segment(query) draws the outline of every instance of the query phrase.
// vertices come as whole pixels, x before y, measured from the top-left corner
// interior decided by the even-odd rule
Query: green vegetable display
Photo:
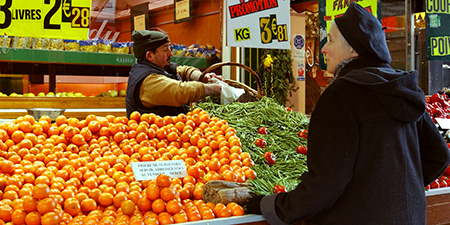
[[[239,137],[242,144],[242,150],[249,153],[255,163],[254,169],[257,174],[257,178],[251,181],[253,186],[252,191],[256,194],[262,194],[264,195],[273,194],[273,188],[277,185],[281,185],[285,187],[287,191],[294,189],[301,180],[300,177],[307,170],[306,161],[306,155],[297,153],[296,149],[299,145],[306,146],[306,139],[298,137],[299,131],[308,129],[309,120],[306,116],[300,112],[295,112],[289,111],[284,107],[271,98],[263,97],[260,101],[244,103],[237,102],[226,105],[221,105],[211,102],[204,102],[200,103],[195,106],[208,112],[211,116],[215,116],[228,122],[231,127],[235,128],[237,136]],[[276,162],[269,166],[265,161],[264,152],[272,152],[276,158]],[[255,140],[262,138],[268,143],[266,147],[262,148],[255,145]],[[267,134],[257,133],[261,127],[267,128]]]

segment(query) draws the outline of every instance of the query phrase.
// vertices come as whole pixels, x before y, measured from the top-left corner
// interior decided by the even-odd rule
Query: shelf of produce
[[[56,75],[87,75],[110,76],[128,76],[131,66],[137,61],[133,54],[98,53],[94,52],[67,51],[31,49],[13,48],[2,48],[0,54],[0,72],[6,74],[36,74],[38,75],[49,74],[49,92],[55,92],[56,86]],[[192,66],[204,69],[217,61],[211,59],[192,57],[172,57],[171,61],[179,64]]]
[[[0,97],[0,118],[5,119],[13,119],[19,116],[27,114],[27,108],[62,108],[67,110],[63,114],[68,117],[74,117],[80,119],[84,119],[87,115],[92,114],[99,116],[113,115],[116,116],[126,116],[125,97]]]

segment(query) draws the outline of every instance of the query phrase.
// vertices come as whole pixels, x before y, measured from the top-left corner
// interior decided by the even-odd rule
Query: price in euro
[[[76,39],[86,40],[90,21],[90,10],[91,0],[4,0],[0,2],[0,33],[10,36],[37,37],[49,38]]]
[[[261,17],[260,20],[261,42],[263,44],[267,44],[272,43],[273,40],[278,40],[278,42],[283,42],[288,41],[288,37],[287,26],[286,24],[281,24],[277,25],[277,22],[276,15],[272,15],[269,17]]]

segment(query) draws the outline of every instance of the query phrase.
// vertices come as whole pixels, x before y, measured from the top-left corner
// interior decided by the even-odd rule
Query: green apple
[[[28,95],[26,96],[31,97],[35,97],[35,94],[33,93],[28,93]]]
[[[112,98],[113,97],[117,97],[118,96],[118,92],[115,90],[110,90],[109,92]]]
[[[46,95],[46,97],[54,97],[55,96],[54,92],[48,92]]]
[[[43,92],[40,92],[36,95],[39,97],[44,97],[47,95]]]
[[[61,95],[61,97],[68,97],[68,93],[66,92],[62,92]]]
[[[126,97],[126,90],[121,89],[120,91],[119,89],[119,97]]]
[[[84,97],[84,95],[82,93],[78,92],[73,95],[76,97]]]
[[[8,96],[12,97],[15,97],[19,94],[12,92],[14,93],[12,93]]]
[[[54,95],[57,97],[61,97],[62,93],[60,92],[59,92]]]
[[[67,97],[75,97],[75,96],[73,92],[68,92],[67,95]]]

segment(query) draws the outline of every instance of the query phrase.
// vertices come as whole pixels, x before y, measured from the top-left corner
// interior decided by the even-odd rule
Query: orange
[[[103,206],[109,206],[113,204],[113,195],[110,193],[101,193],[98,197],[98,203]]]
[[[254,170],[250,169],[245,171],[244,170],[244,174],[247,179],[256,179],[257,174],[256,173]]]
[[[80,146],[86,144],[86,142],[85,137],[81,134],[75,134],[71,139],[72,143],[78,146]]]
[[[64,115],[61,115],[57,116],[55,120],[55,124],[58,126],[61,126],[63,124],[67,124],[67,122],[68,122],[66,117]]]
[[[97,208],[97,204],[95,200],[90,198],[88,198],[81,201],[80,208],[81,206],[81,211],[86,214],[96,209]]]
[[[175,199],[171,199],[173,200],[168,201],[166,205],[166,211],[172,214],[174,214],[178,213],[182,210],[182,206],[181,202]]]
[[[184,223],[189,221],[187,215],[184,211],[180,211],[180,212],[173,215],[173,219],[175,223]]]
[[[40,213],[36,211],[28,213],[25,217],[25,223],[28,225],[40,225],[41,223],[41,217],[42,217]]]
[[[76,216],[81,211],[81,207],[79,201],[74,199],[75,200],[68,200],[64,202],[64,211],[68,213],[73,216]]]
[[[49,212],[45,214],[41,217],[41,225],[57,225],[59,222],[59,217],[57,213],[55,212]]]
[[[99,121],[95,120],[93,120],[89,122],[88,125],[89,130],[94,133],[100,131],[101,127],[102,127]]]
[[[151,210],[152,204],[152,202],[147,198],[140,198],[137,202],[138,209],[144,212]]]
[[[153,201],[159,198],[160,196],[160,189],[158,185],[153,184],[153,185],[148,186],[146,189],[146,195],[148,199]]]
[[[26,121],[23,121],[19,123],[19,129],[25,133],[28,133],[32,131],[32,124],[30,122]]]
[[[23,203],[23,209],[28,212],[32,212],[37,210],[37,206],[38,200],[35,198],[31,196],[25,196],[21,199],[23,199],[22,205]]]
[[[50,188],[47,184],[43,183],[39,183],[35,185],[32,191],[33,197],[40,200],[40,199],[49,198]],[[39,176],[37,179],[40,178]]]
[[[162,199],[167,202],[175,198],[175,192],[172,188],[168,187],[165,187],[161,189],[160,195],[161,199]]]
[[[171,177],[165,174],[159,174],[156,179],[156,182],[158,186],[163,187],[169,187],[171,184]]]
[[[158,220],[161,225],[169,224],[173,224],[174,222],[172,215],[168,214],[170,213],[164,212],[160,214],[159,213],[157,220],[158,218]]]
[[[4,221],[11,221],[12,214],[13,212],[13,208],[10,206],[6,204],[2,204],[1,206],[0,204],[0,219]]]
[[[135,203],[131,200],[126,200],[122,202],[120,208],[122,212],[123,213],[127,215],[132,215],[134,212],[136,207]]]
[[[23,140],[25,135],[23,131],[19,130],[14,131],[11,135],[11,140],[15,142],[13,143],[17,143],[16,144]]]
[[[130,193],[128,195],[129,199],[136,203],[137,205],[138,200],[144,197],[143,196],[142,194],[141,196],[140,190],[130,190]]]
[[[152,211],[158,214],[165,211],[166,209],[166,202],[160,198],[157,199],[152,202]]]
[[[138,111],[134,111],[130,114],[130,118],[131,120],[140,121],[141,115]]]
[[[182,189],[178,190],[178,192],[180,199],[187,199],[191,198],[191,194],[188,188],[183,188],[185,187],[181,188]]]
[[[114,206],[118,208],[121,207],[122,202],[126,200],[128,200],[128,194],[124,192],[120,192],[116,194],[113,198],[113,202]]]
[[[46,198],[39,200],[39,201],[37,205],[37,211],[43,215],[49,212],[53,212],[54,211],[56,207],[56,202],[52,199],[54,198]]]
[[[25,218],[27,214],[27,212],[25,210],[21,209],[15,209],[12,214],[11,217],[12,222],[16,225],[20,225],[25,224]]]

